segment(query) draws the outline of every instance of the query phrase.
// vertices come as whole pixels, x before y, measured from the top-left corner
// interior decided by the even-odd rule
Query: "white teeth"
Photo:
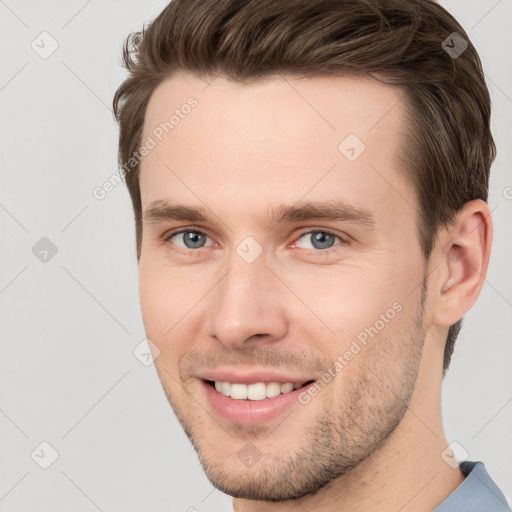
[[[287,393],[301,387],[305,383],[303,382],[294,383],[290,382],[285,383],[271,382],[267,383],[261,382],[250,384],[232,383],[219,381],[215,381],[215,389],[220,393],[231,398],[241,400],[245,399],[254,400],[262,400],[266,398],[272,398],[278,396],[282,393]]]
[[[266,385],[266,397],[268,398],[272,398],[281,394],[281,387],[280,383],[274,382],[272,382]]]
[[[286,393],[291,391],[295,388],[294,387],[293,383],[285,383],[281,385],[281,393]]]
[[[246,399],[247,397],[247,388],[248,386],[244,384],[233,383],[232,385],[231,383],[231,397],[235,399]]]
[[[266,398],[266,385],[263,383],[254,383],[256,384],[251,384],[247,386],[247,398],[251,400],[261,400]]]
[[[220,382],[220,388],[221,386],[220,392],[226,396],[230,396],[231,394],[231,384],[228,382]]]

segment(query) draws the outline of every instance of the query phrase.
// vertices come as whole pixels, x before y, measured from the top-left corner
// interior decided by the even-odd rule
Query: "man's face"
[[[315,491],[371,456],[401,421],[414,390],[426,328],[423,314],[425,264],[416,234],[417,200],[412,186],[404,177],[397,158],[404,128],[403,91],[367,78],[342,77],[305,79],[279,77],[243,86],[219,77],[210,84],[183,73],[161,83],[148,104],[142,141],[149,135],[157,144],[142,161],[140,180],[142,208],[144,213],[140,268],[140,298],[146,335],[161,350],[155,364],[168,398],[213,484],[231,496],[271,500],[292,499]],[[185,212],[161,206],[202,209],[205,218],[178,216]],[[321,208],[338,206],[339,216],[324,217]],[[171,129],[157,130],[178,109]],[[192,108],[181,108],[192,95],[198,103]],[[289,392],[286,382],[305,386]],[[217,383],[218,391],[208,381],[229,382],[235,386]]]

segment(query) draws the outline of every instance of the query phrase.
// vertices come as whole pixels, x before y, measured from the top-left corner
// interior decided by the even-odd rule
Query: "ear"
[[[435,283],[435,290],[433,300],[432,320],[435,326],[450,326],[462,318],[471,308],[475,303],[483,286],[488,267],[492,243],[493,231],[491,213],[487,204],[482,200],[478,199],[466,203],[447,229],[440,232],[437,247],[438,278]]]

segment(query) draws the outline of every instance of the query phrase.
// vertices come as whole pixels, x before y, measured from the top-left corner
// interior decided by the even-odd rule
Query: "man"
[[[367,2],[359,0],[233,1],[173,0],[143,33],[133,34],[125,45],[125,63],[130,75],[115,94],[114,107],[120,126],[119,156],[134,207],[143,320],[162,385],[212,484],[234,498],[234,510],[497,511],[511,510],[481,462],[456,462],[445,438],[441,415],[441,386],[463,318],[477,300],[486,275],[492,242],[492,222],[487,200],[489,173],[496,149],[490,132],[490,101],[478,56],[461,26],[434,1],[395,0]]]

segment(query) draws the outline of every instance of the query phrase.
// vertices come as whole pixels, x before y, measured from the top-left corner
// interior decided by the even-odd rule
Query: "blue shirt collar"
[[[482,462],[465,461],[460,463],[459,468],[466,478],[439,506],[435,508],[433,512],[512,512],[502,492],[491,478]]]

